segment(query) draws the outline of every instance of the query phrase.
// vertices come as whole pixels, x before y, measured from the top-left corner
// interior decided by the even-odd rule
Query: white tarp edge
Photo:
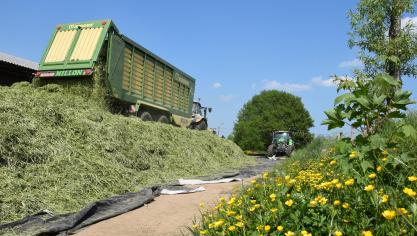
[[[240,178],[224,178],[224,179],[205,181],[206,180],[191,179],[179,179],[179,185],[192,185],[207,184],[224,183],[232,182],[237,181],[242,181],[242,179]]]
[[[205,188],[201,186],[200,187],[190,190],[174,190],[162,189],[160,194],[163,195],[172,195],[181,194],[192,193],[205,191]]]

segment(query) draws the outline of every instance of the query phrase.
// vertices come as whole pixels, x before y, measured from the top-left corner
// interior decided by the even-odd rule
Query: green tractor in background
[[[290,157],[295,148],[294,142],[289,131],[274,131],[272,134],[272,143],[268,146],[267,153],[267,158],[276,160],[277,156],[281,156],[284,155],[288,157]]]

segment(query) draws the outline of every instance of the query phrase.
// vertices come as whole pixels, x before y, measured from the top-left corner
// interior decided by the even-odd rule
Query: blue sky
[[[0,51],[35,61],[39,61],[55,26],[59,24],[100,19],[113,19],[121,32],[197,79],[196,98],[200,98],[203,104],[213,107],[213,111],[210,115],[209,126],[213,128],[221,127],[221,133],[226,135],[231,132],[239,110],[251,97],[264,89],[273,89],[286,90],[300,97],[314,120],[315,127],[310,130],[316,134],[327,134],[327,129],[319,124],[325,118],[323,111],[332,107],[333,99],[336,95],[335,89],[328,81],[330,75],[349,75],[353,67],[359,64],[355,58],[356,52],[347,47],[348,33],[350,29],[347,12],[355,7],[357,1],[269,1],[223,0],[201,1],[190,0],[168,1],[108,1],[104,0],[98,1],[30,1],[4,0],[2,4],[2,37],[0,37]],[[405,79],[405,88],[414,92],[417,88],[415,79]]]

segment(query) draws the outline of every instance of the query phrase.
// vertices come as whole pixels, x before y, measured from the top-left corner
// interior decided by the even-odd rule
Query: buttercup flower
[[[370,231],[362,231],[362,235],[365,236],[373,236],[372,232]]]
[[[356,151],[352,151],[349,155],[349,158],[352,159],[357,157],[358,156]]]
[[[281,225],[277,227],[277,231],[282,232],[284,228],[283,229],[283,225],[282,227]]]
[[[374,179],[378,176],[374,173],[372,173],[367,176],[371,179]]]
[[[352,186],[355,182],[356,181],[352,178],[351,178],[347,180],[346,179],[345,184],[347,186]]]
[[[229,226],[228,229],[230,231],[235,231],[236,229],[236,227],[234,226]]]
[[[237,222],[235,225],[238,227],[242,228],[243,226],[244,228],[244,223],[242,222]]]
[[[414,182],[417,181],[417,177],[415,176],[409,176],[408,179],[410,182]]]
[[[376,172],[381,172],[383,168],[381,167],[383,166],[377,166],[376,170],[378,171]]]
[[[343,233],[340,231],[335,231],[334,234],[336,236],[343,236]]]
[[[403,191],[405,193],[411,197],[415,197],[417,193],[410,188],[405,187]]]
[[[290,200],[285,201],[285,205],[289,206],[290,208],[293,204],[293,200],[292,199],[288,199]]]
[[[200,235],[206,235],[207,234],[207,230],[201,230],[199,231]]]
[[[371,184],[372,185],[369,185],[365,186],[364,190],[368,192],[373,191],[375,188],[375,186]]]
[[[285,233],[285,236],[294,236],[295,235],[294,232],[290,231],[289,231]]]
[[[396,216],[396,212],[392,210],[386,210],[384,211],[383,211],[382,215],[385,219],[390,220],[391,220]]]
[[[338,206],[341,205],[341,201],[339,200],[335,200],[333,204],[334,206]]]
[[[381,199],[381,203],[385,203],[388,202],[389,198],[389,196],[385,194],[386,195],[383,195]]]
[[[350,204],[345,202],[345,203],[342,204],[342,207],[346,209],[350,208]]]
[[[271,227],[269,225],[265,225],[264,230],[267,232],[269,232]]]
[[[336,164],[336,160],[332,160],[330,163],[330,165],[335,165]]]

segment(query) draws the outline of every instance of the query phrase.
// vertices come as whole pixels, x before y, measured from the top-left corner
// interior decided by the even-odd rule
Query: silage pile
[[[83,94],[82,87],[79,93],[68,93],[62,85],[50,84],[36,88],[27,83],[20,83],[10,87],[0,87],[0,223],[16,220],[44,209],[57,213],[76,211],[91,202],[127,192],[136,191],[146,186],[167,182],[182,177],[205,175],[229,169],[236,169],[248,163],[240,149],[234,143],[219,138],[209,132],[199,132],[156,123],[143,122],[136,118],[112,114]]]

